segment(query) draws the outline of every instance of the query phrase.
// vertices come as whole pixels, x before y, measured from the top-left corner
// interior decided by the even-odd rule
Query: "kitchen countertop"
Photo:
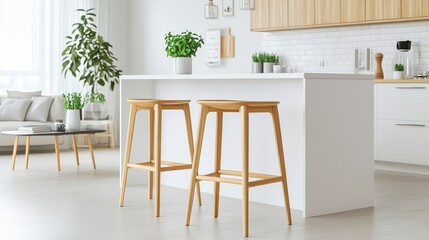
[[[121,76],[121,80],[129,81],[130,80],[190,80],[194,79],[199,80],[211,80],[215,79],[222,80],[220,79],[235,80],[270,79],[305,79],[303,78],[312,79],[345,79],[364,80],[373,79],[374,74],[364,74],[342,73],[267,73],[263,74],[202,74],[166,75],[125,75]]]
[[[375,79],[374,82],[375,84],[379,84],[396,83],[429,83],[429,79]]]

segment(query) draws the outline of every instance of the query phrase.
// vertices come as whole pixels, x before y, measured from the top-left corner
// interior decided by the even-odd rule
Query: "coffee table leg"
[[[96,166],[93,150],[91,138],[91,135],[89,134],[87,134],[88,147],[89,147],[90,152],[92,160],[94,170],[95,168],[96,170]]]
[[[12,164],[12,169],[13,171],[15,167],[16,157],[18,145],[19,136],[16,136],[15,139],[13,151],[12,160],[11,166]]]
[[[28,169],[29,154],[30,146],[30,136],[27,136],[26,139],[26,143],[25,158],[25,168]]]
[[[58,171],[61,171],[60,162],[60,154],[58,140],[58,136],[55,135],[54,137],[55,153],[56,151],[57,165]]]
[[[74,150],[76,158],[76,161],[78,166],[80,165],[78,152],[77,143],[77,135],[72,135],[73,143]]]

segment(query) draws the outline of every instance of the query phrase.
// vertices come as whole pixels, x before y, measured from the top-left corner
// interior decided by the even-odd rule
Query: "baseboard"
[[[380,161],[376,160],[374,166],[375,169],[378,170],[390,171],[397,172],[414,174],[425,175],[429,175],[429,166],[423,165],[419,165],[402,163],[392,162]]]

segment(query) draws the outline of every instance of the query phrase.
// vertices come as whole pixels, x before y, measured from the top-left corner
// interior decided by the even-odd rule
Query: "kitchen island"
[[[309,217],[374,206],[374,175],[373,170],[374,158],[373,123],[374,119],[373,106],[373,75],[361,74],[306,73],[284,73],[280,74],[199,75],[130,75],[121,77],[120,90],[120,149],[121,168],[123,162],[129,113],[127,98],[191,99],[191,115],[195,137],[199,116],[200,108],[197,99],[224,99],[280,101],[279,107],[291,207],[302,211],[304,217]],[[262,114],[251,114],[250,119],[250,171],[278,174],[278,169],[274,133],[270,116]],[[188,161],[189,157],[183,113],[179,111],[166,111],[163,115],[162,159],[170,161]],[[225,114],[224,119],[222,158],[223,168],[241,170],[241,161],[240,114]],[[147,161],[147,112],[141,111],[137,116],[131,161]],[[214,114],[208,115],[200,165],[200,173],[212,172],[213,166],[215,139]],[[252,188],[250,192],[250,200],[274,205],[283,206],[281,185],[277,183],[259,188]],[[190,170],[162,174],[162,184],[179,188],[188,189],[190,180]],[[240,186],[223,184],[221,188],[221,195],[237,198],[241,198]],[[146,177],[136,176],[143,172],[130,171],[129,183],[146,182]],[[202,191],[212,193],[213,186],[204,182],[201,186]],[[202,203],[211,206],[211,202]]]

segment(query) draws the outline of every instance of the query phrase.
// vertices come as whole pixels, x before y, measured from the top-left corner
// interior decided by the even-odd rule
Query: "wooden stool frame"
[[[119,205],[122,207],[124,202],[128,171],[129,168],[134,168],[146,170],[148,171],[148,195],[149,199],[153,199],[153,179],[155,174],[155,216],[160,217],[160,176],[161,172],[180,170],[191,169],[194,151],[194,147],[192,129],[189,105],[189,100],[149,100],[129,99],[128,101],[131,105],[128,129],[128,134],[123,169],[122,182]],[[162,118],[162,110],[183,110],[184,112],[187,131],[187,134],[191,163],[188,164],[184,163],[161,161],[161,140]],[[139,110],[148,110],[148,162],[130,163],[130,157],[134,130],[136,115]],[[200,185],[197,185],[198,201],[199,205],[201,205]]]
[[[249,188],[252,187],[278,182],[282,182],[282,185],[288,225],[292,224],[285,165],[282,140],[277,102],[255,102],[233,101],[203,101],[198,101],[201,105],[201,113],[195,150],[192,171],[187,211],[186,220],[186,226],[189,226],[191,216],[194,194],[195,185],[201,180],[214,182],[214,217],[217,218],[219,211],[219,188],[220,183],[225,183],[238,184],[242,185],[242,190],[243,202],[242,206],[243,216],[243,236],[247,237],[249,228],[248,223],[248,212]],[[280,172],[281,176],[249,172],[249,113],[257,113],[264,112],[270,113],[272,117],[275,135]],[[221,169],[221,150],[223,119],[223,112],[240,112],[242,120],[242,171],[225,170]],[[215,153],[214,172],[199,176],[198,171],[207,115],[211,112],[216,112],[216,140]],[[240,176],[242,179],[221,177],[222,175],[231,176]],[[249,181],[249,177],[258,179],[253,181]]]

